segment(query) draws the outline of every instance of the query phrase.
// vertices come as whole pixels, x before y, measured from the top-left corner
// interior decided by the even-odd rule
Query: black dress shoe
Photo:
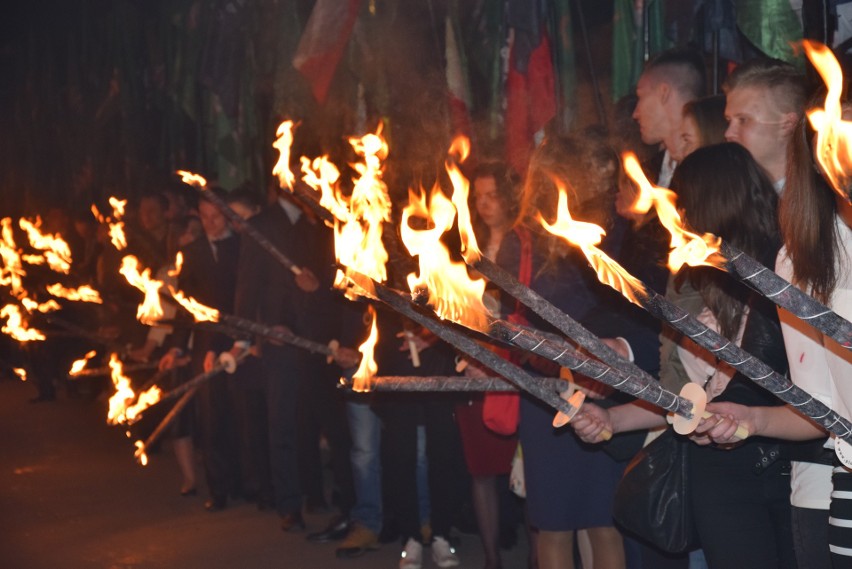
[[[281,516],[281,529],[286,532],[296,532],[305,530],[305,524],[301,512],[297,511]]]
[[[209,512],[217,512],[222,510],[226,508],[227,502],[227,498],[223,497],[211,497],[210,499],[206,500],[204,504],[204,508]]]
[[[307,541],[318,543],[323,543],[341,540],[348,534],[350,526],[350,520],[344,516],[338,516],[333,518],[327,527],[323,531],[309,534],[306,537]]]

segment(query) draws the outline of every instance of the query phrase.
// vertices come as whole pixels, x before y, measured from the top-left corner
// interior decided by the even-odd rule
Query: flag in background
[[[642,28],[642,13],[644,9],[649,10],[648,18],[649,26],[649,54],[652,56],[670,46],[664,32],[664,9],[662,0],[615,0],[614,8],[612,42],[613,40],[612,87],[612,101],[617,101],[633,90],[644,66],[644,52]]]
[[[463,134],[471,138],[473,134],[470,111],[471,111],[471,93],[469,81],[467,61],[462,47],[457,3],[453,2],[447,13],[445,28],[445,58],[447,90],[448,88],[450,128],[453,135]]]
[[[292,64],[309,82],[314,96],[319,103],[323,103],[327,96],[334,75],[353,30],[362,0],[317,0],[301,37]]]
[[[803,65],[803,59],[794,54],[793,45],[802,40],[803,34],[801,22],[791,7],[789,0],[737,0],[735,4],[737,25],[744,36],[756,47],[769,57],[777,58],[792,64]]]

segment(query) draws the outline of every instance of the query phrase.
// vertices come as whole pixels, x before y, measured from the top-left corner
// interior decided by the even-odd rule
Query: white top
[[[790,376],[794,383],[846,418],[852,417],[852,353],[785,310],[779,308],[779,313],[790,370]],[[792,466],[792,487],[791,502],[793,506],[828,510],[830,502],[832,466],[812,463],[794,462]],[[852,261],[849,254],[852,249],[852,230],[837,217],[836,225],[841,247],[838,263],[841,269],[836,290],[831,298],[830,307],[842,317],[852,320]],[[777,259],[776,272],[788,281],[792,280],[792,265],[786,254],[786,249],[782,248]],[[833,442],[830,438],[826,446],[833,447]]]

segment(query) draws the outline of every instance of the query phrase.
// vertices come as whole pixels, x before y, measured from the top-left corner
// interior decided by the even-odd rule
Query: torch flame
[[[134,443],[136,450],[134,456],[139,462],[142,466],[146,466],[148,463],[148,458],[145,452],[145,446],[143,441],[138,440]]]
[[[34,223],[24,218],[19,219],[20,227],[26,231],[30,242],[31,246],[36,249],[44,252],[45,259],[52,270],[66,274],[70,271],[71,255],[70,247],[62,238],[58,233],[54,235],[48,234],[43,234],[40,230],[41,221],[38,217]]]
[[[468,202],[470,185],[468,180],[461,172],[457,165],[465,161],[470,151],[470,140],[463,136],[458,136],[453,141],[449,150],[450,157],[456,157],[455,161],[447,159],[445,166],[453,187],[452,202],[455,206],[457,212],[459,230],[462,246],[462,254],[467,262],[472,263],[476,262],[481,256],[473,230]]]
[[[24,293],[22,282],[22,278],[25,274],[14,238],[12,227],[12,219],[7,217],[0,221],[1,230],[0,231],[0,258],[3,262],[3,266],[0,270],[0,286],[10,286],[12,295],[18,297]]]
[[[421,191],[419,195],[409,191],[409,204],[403,211],[400,231],[402,240],[411,255],[419,258],[420,276],[408,275],[408,284],[412,292],[425,287],[429,293],[429,302],[440,317],[482,331],[487,325],[488,312],[482,300],[486,284],[482,279],[471,279],[464,264],[451,261],[449,250],[440,240],[442,235],[451,229],[456,214],[452,202],[436,187],[432,192],[427,208],[425,192]],[[422,217],[432,221],[434,225],[431,229],[415,230],[408,224],[412,216]]]
[[[197,174],[188,171],[178,170],[176,173],[181,176],[183,182],[189,185],[203,189],[207,186],[207,182],[205,178]]]
[[[367,339],[359,348],[362,358],[358,369],[353,376],[353,385],[352,389],[357,392],[364,392],[369,391],[369,381],[376,375],[378,368],[374,358],[374,353],[378,338],[377,321],[375,309],[370,305],[368,309],[372,319],[371,330]]]
[[[281,188],[286,187],[292,191],[295,177],[290,169],[290,154],[293,141],[293,121],[288,120],[281,123],[276,132],[277,138],[273,145],[280,153],[279,159],[271,173],[279,178],[279,184]]]
[[[348,211],[346,202],[338,197],[339,191],[336,186],[340,176],[339,169],[325,156],[316,158],[312,161],[303,156],[301,160],[301,169],[303,173],[303,181],[312,188],[320,193],[320,205],[332,213],[336,219],[346,222]]]
[[[29,328],[25,325],[19,306],[12,304],[7,304],[0,311],[0,318],[5,318],[7,321],[0,331],[10,336],[19,342],[38,341],[46,340],[44,334],[35,329]]]
[[[25,369],[21,368],[13,368],[14,373],[22,380],[20,381],[27,381],[27,374]]]
[[[816,108],[807,112],[808,119],[816,133],[814,153],[823,173],[835,191],[847,200],[852,170],[852,122],[843,120],[841,98],[843,90],[843,75],[840,65],[831,50],[826,46],[814,41],[804,40],[803,45],[806,54],[822,78],[827,88],[824,108]]]
[[[73,301],[78,301],[102,304],[102,300],[98,291],[87,285],[83,285],[75,289],[69,289],[65,287],[60,283],[56,283],[46,287],[47,292],[53,296]]]
[[[191,297],[188,297],[181,292],[170,287],[170,291],[174,299],[189,312],[193,315],[194,319],[198,322],[202,321],[217,322],[220,314],[218,310],[204,305]]]
[[[89,351],[83,358],[74,361],[69,371],[69,375],[73,376],[79,374],[85,367],[90,359],[96,355],[96,350]]]
[[[60,310],[61,306],[56,301],[52,299],[44,303],[40,303],[27,297],[21,298],[21,302],[26,310],[31,313],[35,311],[45,313]]]
[[[160,301],[159,292],[163,285],[162,281],[151,278],[149,269],[140,272],[138,259],[130,254],[122,259],[122,265],[119,271],[130,284],[144,293],[144,301],[138,306],[137,317],[142,323],[152,323],[162,318],[164,314]]]
[[[115,197],[109,197],[109,203],[113,210],[113,214],[112,218],[104,217],[99,211],[97,207],[93,204],[91,210],[93,214],[99,222],[107,224],[109,228],[109,235],[112,243],[115,248],[120,251],[127,247],[127,243],[126,236],[124,232],[124,223],[122,220],[124,216],[127,200],[120,200]]]
[[[567,192],[560,181],[555,180],[559,192],[557,208],[557,218],[554,224],[550,224],[539,215],[539,222],[549,232],[578,247],[584,254],[596,272],[599,279],[617,290],[629,300],[634,303],[639,304],[636,295],[644,293],[644,286],[617,263],[597,247],[606,233],[600,226],[590,223],[573,220],[570,214],[567,203]]]
[[[175,278],[179,276],[182,269],[184,259],[182,252],[178,252],[175,259],[174,268],[167,271],[168,276]]]
[[[142,411],[159,401],[161,394],[160,390],[156,385],[141,394],[137,399],[130,380],[123,372],[123,365],[114,352],[110,357],[109,366],[111,370],[111,378],[116,391],[109,400],[109,406],[107,422],[112,425],[123,424],[131,424],[137,420]]]
[[[676,194],[670,190],[651,184],[645,176],[635,154],[626,152],[623,156],[623,163],[626,173],[639,186],[639,193],[633,210],[639,213],[645,213],[654,206],[661,223],[669,232],[671,237],[668,266],[672,272],[676,272],[685,264],[692,266],[710,266],[718,268],[724,265],[725,260],[719,253],[721,239],[709,233],[699,235],[687,230],[676,207]]]

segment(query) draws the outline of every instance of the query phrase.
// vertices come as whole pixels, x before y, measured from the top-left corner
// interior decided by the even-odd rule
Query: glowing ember
[[[0,331],[10,336],[19,342],[38,341],[46,340],[44,334],[35,329],[29,328],[25,325],[19,306],[13,304],[9,304],[0,309],[0,318],[5,318],[7,321]]]
[[[73,301],[80,301],[100,304],[103,302],[98,291],[87,285],[83,285],[75,289],[71,289],[64,287],[60,282],[46,287],[47,292],[53,296]]]
[[[467,262],[473,263],[480,259],[481,254],[473,230],[468,202],[470,185],[468,180],[458,168],[457,163],[463,163],[469,155],[470,149],[470,140],[463,136],[455,138],[449,150],[450,156],[456,159],[447,161],[445,166],[453,187],[452,201],[458,213],[458,220],[459,232],[462,244],[462,254]]]
[[[44,252],[44,256],[50,268],[55,271],[67,274],[70,270],[71,256],[70,248],[58,233],[54,235],[44,234],[40,231],[41,220],[38,217],[34,223],[22,217],[19,222],[21,228],[27,232],[30,244],[33,248]]]
[[[852,122],[843,120],[841,97],[843,90],[843,76],[841,67],[831,50],[820,43],[804,40],[803,44],[806,54],[822,78],[827,88],[824,109],[816,108],[807,112],[808,119],[816,133],[814,155],[823,173],[835,191],[847,200],[852,172]]]
[[[13,368],[14,373],[22,380],[20,381],[27,381],[27,373],[25,369],[21,368]]]
[[[644,286],[618,264],[597,247],[606,233],[600,226],[590,223],[573,220],[568,209],[567,198],[567,192],[560,182],[555,181],[559,191],[557,210],[557,218],[554,224],[549,224],[539,214],[539,221],[546,230],[580,249],[596,272],[599,280],[621,292],[631,302],[638,304],[636,294],[645,292]]]
[[[93,350],[89,352],[82,358],[74,361],[69,371],[69,375],[73,376],[79,374],[86,366],[89,360],[96,355],[96,351]]]
[[[136,450],[134,456],[139,462],[142,466],[146,466],[148,463],[148,458],[145,452],[145,446],[143,441],[138,440],[134,443]]]
[[[120,200],[115,197],[109,197],[109,203],[113,210],[113,216],[110,218],[102,216],[96,206],[92,205],[92,213],[100,223],[106,223],[109,228],[109,235],[112,243],[115,248],[120,251],[127,247],[127,243],[126,236],[124,232],[124,223],[122,220],[124,216],[127,200]]]
[[[409,204],[403,211],[400,231],[402,240],[411,255],[418,257],[420,272],[419,277],[412,273],[408,277],[408,283],[412,293],[424,288],[429,291],[429,302],[439,316],[475,329],[483,330],[487,325],[488,312],[482,301],[486,284],[483,279],[471,280],[465,264],[451,261],[449,250],[441,241],[441,236],[452,228],[455,216],[455,209],[452,202],[436,187],[432,192],[427,208],[425,193],[421,191],[419,197],[414,192],[409,192]],[[422,217],[434,223],[431,229],[415,230],[409,223],[412,217]]]
[[[272,170],[272,174],[278,177],[280,187],[292,190],[295,181],[295,177],[290,169],[290,158],[291,148],[293,141],[293,121],[288,120],[281,123],[276,132],[277,138],[273,145],[280,153],[279,159]]]
[[[182,269],[184,259],[182,252],[178,252],[175,259],[174,268],[169,270],[167,274],[171,277],[175,278],[179,276]]]
[[[392,206],[385,183],[382,180],[383,169],[382,162],[388,155],[388,147],[381,135],[381,125],[375,134],[368,134],[361,138],[350,138],[349,140],[357,154],[363,158],[363,162],[351,165],[360,176],[355,180],[352,194],[348,201],[348,214],[345,222],[335,221],[335,252],[338,262],[351,270],[368,276],[379,283],[387,280],[386,264],[388,259],[388,254],[382,242],[383,224],[389,221]],[[351,282],[343,272],[338,271],[335,286],[345,289]],[[344,198],[338,194],[337,198],[341,204],[345,202]],[[367,289],[364,293],[371,294]]]
[[[61,306],[54,300],[50,300],[44,303],[39,303],[27,297],[21,298],[21,302],[26,310],[31,313],[35,311],[45,313],[60,310]]]
[[[181,291],[177,291],[170,287],[170,291],[174,299],[189,312],[191,313],[196,321],[202,321],[217,322],[219,319],[219,311],[213,308],[202,304],[193,298],[185,296]]]
[[[3,218],[0,224],[0,258],[2,258],[3,266],[0,270],[0,286],[10,286],[12,295],[17,297],[24,293],[21,279],[25,274],[22,265],[20,256],[14,239],[11,218]]]
[[[369,305],[368,309],[372,319],[371,330],[367,339],[359,348],[362,358],[358,369],[353,376],[353,390],[359,392],[369,391],[369,380],[375,376],[378,370],[377,365],[374,359],[374,353],[378,338],[377,323],[376,313],[373,307]]]
[[[125,256],[122,260],[122,265],[119,271],[130,284],[144,293],[144,298],[137,311],[137,319],[144,323],[153,323],[162,318],[164,313],[160,303],[159,292],[163,285],[161,281],[151,278],[149,269],[140,272],[138,259],[133,256]]]
[[[635,155],[631,153],[624,153],[623,162],[626,173],[639,186],[639,195],[632,209],[638,213],[645,213],[654,206],[661,223],[669,232],[671,237],[668,266],[672,272],[676,272],[684,265],[722,267],[725,261],[719,253],[721,241],[718,237],[708,233],[700,235],[687,230],[676,208],[676,194],[670,190],[653,185],[647,180]]]

